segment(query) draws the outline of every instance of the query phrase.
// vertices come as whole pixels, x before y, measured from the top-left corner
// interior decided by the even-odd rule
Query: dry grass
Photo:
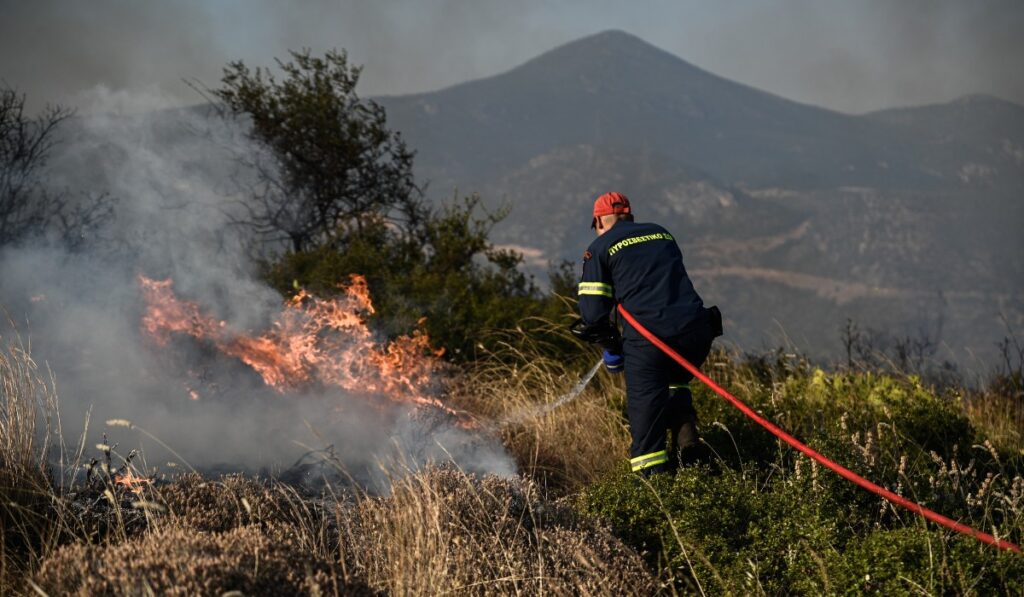
[[[571,508],[542,500],[537,487],[529,482],[486,477],[481,480],[449,468],[433,469],[395,481],[391,497],[363,499],[358,505],[353,523],[356,530],[348,535],[358,540],[344,547],[355,566],[365,574],[371,586],[396,595],[479,595],[502,594],[604,595],[649,594],[654,591],[653,581],[637,555],[605,531],[580,520]]]
[[[251,595],[346,594],[374,594],[364,585],[343,582],[337,564],[315,556],[307,551],[295,528],[287,525],[247,525],[216,533],[198,531],[184,526],[167,528],[147,533],[139,538],[115,545],[72,544],[58,550],[43,562],[34,582],[39,589],[51,595],[222,595],[230,591]]]
[[[220,594],[236,590],[249,594],[537,594],[648,594],[656,589],[639,556],[605,531],[579,518],[571,507],[548,501],[538,484],[525,479],[479,478],[452,468],[429,469],[394,478],[391,496],[381,497],[351,493],[308,495],[289,485],[236,476],[208,480],[195,473],[145,486],[138,495],[113,483],[114,465],[109,454],[95,462],[89,482],[63,487],[48,475],[50,424],[56,416],[54,384],[43,381],[26,351],[7,349],[0,356],[3,387],[2,419],[3,561],[0,594]],[[503,431],[533,474],[571,487],[597,475],[607,466],[607,450],[622,450],[623,430],[615,411],[591,394],[562,410]],[[558,361],[542,361],[510,377],[501,375],[499,366],[481,367],[474,381],[492,392],[486,402],[496,404],[507,398],[502,415],[554,399],[550,385],[569,387],[574,381]],[[586,435],[603,439],[571,453],[556,447]],[[546,462],[541,455],[560,451],[562,456]],[[535,392],[530,398],[514,398],[530,388]],[[556,477],[557,469],[570,469],[570,474]]]
[[[46,463],[52,418],[56,410],[56,395],[52,381],[43,378],[18,338],[0,345],[0,551],[0,593],[44,555],[59,529],[54,517],[51,486]]]
[[[963,401],[964,412],[974,425],[984,430],[987,436],[997,448],[1008,453],[1024,456],[1024,397],[1017,393],[986,391],[966,397]]]
[[[41,415],[52,414],[56,399],[52,384],[40,377],[36,364],[20,345],[5,345],[0,352],[0,431],[0,457],[4,466],[0,473],[4,479],[28,477],[41,478],[45,477],[46,434],[40,434],[40,423],[47,424],[49,420],[41,420]]]
[[[47,594],[102,595],[165,594],[222,594],[231,590],[251,594],[319,594],[474,595],[507,594],[604,595],[649,594],[656,589],[639,556],[604,530],[582,520],[569,507],[544,501],[535,485],[527,481],[471,476],[452,468],[431,468],[395,480],[389,497],[353,496],[344,501],[303,496],[290,486],[232,476],[208,482],[193,474],[148,491],[145,499],[161,504],[161,515],[151,519],[148,532],[96,544],[77,542],[58,548],[43,560],[31,582]]]
[[[590,484],[624,463],[628,455],[629,435],[622,412],[625,401],[624,385],[621,380],[601,371],[579,398],[549,413],[532,414],[570,390],[600,355],[592,350],[580,350],[568,360],[563,347],[556,342],[569,336],[564,326],[550,324],[531,333],[516,331],[505,332],[496,351],[484,356],[470,368],[451,392],[453,404],[477,415],[483,421],[513,421],[496,429],[506,447],[515,459],[520,471],[555,493],[570,493]]]

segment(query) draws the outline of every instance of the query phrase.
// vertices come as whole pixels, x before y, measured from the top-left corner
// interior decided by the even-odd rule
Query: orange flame
[[[141,477],[134,475],[131,471],[127,471],[123,474],[118,474],[114,476],[114,483],[122,486],[134,493],[141,494],[145,486],[151,483],[151,480],[145,477]]]
[[[444,350],[432,351],[427,336],[419,331],[398,338],[383,347],[376,342],[363,317],[374,312],[365,277],[353,274],[348,285],[338,285],[345,292],[336,299],[320,299],[301,290],[287,302],[269,330],[257,336],[232,331],[225,323],[203,313],[197,304],[180,300],[172,292],[173,279],[158,281],[139,275],[139,281],[147,307],[142,322],[143,331],[160,346],[165,346],[173,334],[183,334],[211,343],[222,352],[247,364],[261,376],[265,383],[282,393],[317,383],[340,388],[352,393],[384,395],[393,400],[438,408],[453,415],[457,413],[429,395],[429,387]]]

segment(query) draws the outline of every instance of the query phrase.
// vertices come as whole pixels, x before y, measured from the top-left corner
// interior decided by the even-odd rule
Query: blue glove
[[[622,372],[624,368],[624,357],[620,354],[612,353],[607,350],[603,350],[603,360],[606,368],[609,373],[617,374]]]

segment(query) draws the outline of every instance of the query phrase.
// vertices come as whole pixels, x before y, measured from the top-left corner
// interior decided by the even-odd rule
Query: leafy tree
[[[55,142],[55,133],[59,125],[73,115],[72,111],[58,106],[48,107],[34,118],[25,114],[25,96],[10,87],[0,88],[0,246],[5,246],[43,235],[51,235],[71,248],[77,248],[84,242],[86,230],[97,226],[112,215],[114,202],[107,194],[74,196],[66,192],[54,192],[45,188],[42,182],[42,174]]]
[[[329,51],[322,57],[313,57],[309,51],[290,52],[292,62],[277,62],[285,77],[280,82],[265,69],[250,70],[242,61],[232,62],[224,71],[221,88],[213,92],[231,114],[249,118],[252,136],[265,150],[270,162],[254,161],[259,183],[242,205],[245,215],[238,221],[253,228],[267,242],[287,241],[295,253],[324,246],[337,246],[353,231],[361,231],[368,223],[381,217],[409,232],[417,230],[427,214],[412,174],[413,152],[408,149],[399,134],[388,129],[384,109],[374,102],[360,99],[355,90],[362,69],[348,65],[346,52]]]
[[[283,293],[291,292],[296,284],[322,296],[337,292],[336,283],[354,272],[367,276],[375,306],[377,327],[391,336],[422,327],[437,346],[446,348],[450,357],[456,360],[471,359],[480,345],[490,349],[498,339],[488,331],[529,327],[531,317],[558,318],[566,310],[563,303],[553,295],[542,293],[533,280],[519,269],[523,258],[516,252],[494,248],[488,240],[490,229],[505,215],[501,213],[476,217],[481,201],[475,196],[449,202],[427,216],[418,235],[396,235],[382,218],[367,219],[362,229],[351,233],[342,250],[327,247],[301,252],[290,252],[268,267],[267,279]],[[553,276],[553,283],[564,293],[565,272]]]
[[[296,284],[325,297],[337,291],[337,283],[355,272],[367,277],[375,303],[377,326],[390,336],[423,326],[436,345],[445,347],[454,359],[471,358],[488,329],[513,329],[535,314],[555,316],[565,310],[562,302],[542,292],[521,269],[522,255],[493,247],[487,236],[504,213],[477,215],[482,206],[479,197],[458,198],[434,210],[428,207],[412,176],[413,155],[397,132],[389,131],[382,106],[359,98],[355,91],[361,69],[348,65],[345,52],[330,52],[319,58],[306,52],[291,52],[291,62],[277,62],[284,75],[280,81],[263,69],[252,71],[241,62],[231,63],[225,70],[221,89],[213,91],[228,114],[250,119],[250,134],[263,151],[252,159],[259,183],[242,200],[244,216],[239,221],[270,243],[286,242],[290,250],[267,266],[267,278],[283,293],[293,292]]]

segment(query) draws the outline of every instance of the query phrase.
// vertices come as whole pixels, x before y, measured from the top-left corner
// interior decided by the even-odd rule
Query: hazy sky
[[[239,58],[251,65],[266,65],[289,48],[347,49],[353,62],[366,65],[360,89],[363,95],[392,94],[429,90],[503,71],[558,45],[604,29],[623,29],[717,74],[797,100],[850,112],[949,100],[968,93],[991,93],[1024,105],[1024,0],[731,0],[677,1],[489,0],[299,0],[0,0],[0,80],[27,93],[33,106],[56,101],[77,106],[98,85],[114,93],[127,90],[167,96],[171,103],[194,103],[200,99],[181,79],[192,78],[216,86],[224,63]]]

